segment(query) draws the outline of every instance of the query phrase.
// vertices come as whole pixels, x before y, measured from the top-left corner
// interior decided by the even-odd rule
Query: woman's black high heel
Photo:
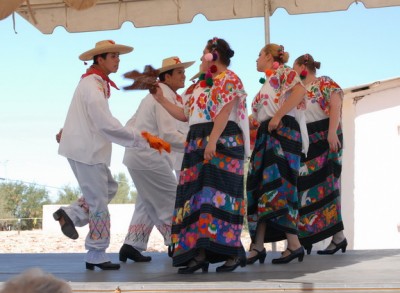
[[[285,257],[283,257],[275,259],[272,260],[272,264],[284,264],[288,263],[294,259],[298,258],[298,261],[301,262],[303,261],[304,255],[304,249],[301,245],[301,247],[295,250],[294,251],[288,248],[286,249],[291,253]]]
[[[169,245],[168,246],[168,256],[172,258],[174,253],[174,246],[175,245],[171,244]]]
[[[308,246],[304,246],[305,251],[306,249],[307,255],[310,255],[312,250],[312,247],[314,246],[310,245]]]
[[[345,254],[348,243],[346,237],[344,240],[337,244],[332,239],[331,244],[333,244],[335,247],[333,249],[329,249],[321,250],[317,251],[317,254],[322,255],[330,255],[334,254],[339,250],[341,249],[343,254],[344,252]]]
[[[201,260],[201,261],[194,259],[191,260],[194,261],[195,264],[192,266],[188,266],[183,268],[179,268],[178,270],[178,274],[191,274],[200,269],[202,269],[202,271],[203,273],[208,272],[209,262],[205,260]]]
[[[235,270],[240,264],[241,267],[245,267],[246,265],[246,259],[243,259],[237,258],[234,264],[230,266],[225,265],[225,264],[216,268],[216,272],[218,273],[225,272],[231,272]]]
[[[264,249],[260,251],[254,248],[249,251],[255,251],[257,254],[255,256],[247,258],[246,261],[247,265],[249,265],[254,264],[258,259],[259,261],[259,263],[262,264],[264,263],[267,253],[265,247]]]
[[[97,267],[103,270],[116,270],[120,269],[120,264],[111,263],[109,260],[108,262],[106,262],[98,264],[94,264],[86,262],[86,269],[90,270],[94,270],[96,266]]]

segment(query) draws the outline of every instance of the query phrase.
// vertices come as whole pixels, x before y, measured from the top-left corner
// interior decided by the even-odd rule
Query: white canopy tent
[[[209,20],[219,20],[261,17],[265,18],[265,37],[267,43],[270,39],[269,28],[269,17],[279,8],[283,8],[290,14],[300,14],[347,10],[352,3],[361,3],[368,8],[373,8],[393,6],[400,6],[400,0],[364,0],[360,1],[348,0],[336,0],[332,1],[322,0],[85,0],[27,0],[17,5],[16,12],[26,19],[44,34],[51,34],[56,26],[62,26],[69,32],[78,32],[97,31],[119,29],[124,22],[131,22],[137,27],[157,26],[190,23],[197,14],[202,14]],[[0,7],[5,1],[19,3],[21,0],[0,0]]]

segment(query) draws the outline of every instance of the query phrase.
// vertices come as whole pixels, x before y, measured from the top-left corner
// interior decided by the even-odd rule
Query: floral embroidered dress
[[[342,147],[336,152],[330,151],[327,139],[329,126],[330,98],[333,93],[338,93],[343,98],[343,92],[339,85],[330,78],[325,76],[318,78],[307,86],[307,106],[306,115],[307,127],[309,135],[310,145],[307,157],[302,156],[298,185],[300,210],[299,237],[301,242],[306,248],[317,242],[329,237],[344,229],[341,214],[340,189],[340,179],[342,164]],[[343,137],[340,124],[337,131],[338,139],[343,147]]]
[[[272,242],[286,239],[285,233],[297,234],[298,212],[297,179],[302,149],[302,137],[299,122],[306,122],[302,117],[305,112],[299,108],[304,108],[305,103],[301,103],[297,108],[291,111],[281,119],[282,125],[270,134],[268,130],[268,123],[289,96],[293,87],[301,82],[297,73],[289,67],[282,65],[269,76],[252,103],[253,116],[260,122],[255,144],[249,166],[247,181],[247,213],[249,229],[252,238],[254,242],[258,223],[267,222],[264,242]]]
[[[199,249],[205,249],[207,258],[211,263],[220,262],[225,260],[232,256],[245,257],[245,253],[241,241],[241,235],[245,210],[243,173],[244,167],[245,150],[249,149],[249,131],[246,107],[246,94],[241,81],[234,72],[228,70],[218,75],[213,81],[213,86],[203,88],[198,84],[193,88],[185,105],[185,113],[189,120],[190,129],[187,138],[178,187],[172,226],[172,242],[174,247],[173,266],[185,266],[191,259],[197,255]],[[209,161],[204,160],[204,151],[214,124],[213,121],[222,108],[230,102],[235,103],[228,122],[219,139],[216,146],[216,155]]]

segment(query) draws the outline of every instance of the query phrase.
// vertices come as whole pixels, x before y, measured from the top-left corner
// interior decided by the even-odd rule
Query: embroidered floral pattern
[[[256,96],[252,104],[252,108],[253,112],[258,112],[259,105],[260,106],[267,106],[268,104],[269,99],[269,95],[266,93],[261,93],[261,90]]]
[[[294,70],[289,67],[285,65],[281,65],[275,71],[271,72],[270,76],[266,76],[267,79],[260,91],[255,97],[252,102],[252,110],[254,114],[259,113],[263,108],[272,109],[266,112],[271,114],[268,116],[272,117],[274,113],[277,106],[281,106],[290,94],[290,90],[297,84],[301,82],[298,74]],[[305,109],[305,99],[297,108]]]
[[[256,234],[257,226],[260,221],[264,220],[271,223],[271,227],[266,235],[265,241],[270,242],[285,238],[285,232],[292,232],[297,230],[297,224],[299,217],[297,206],[297,192],[296,179],[300,165],[300,146],[301,137],[300,133],[297,129],[290,126],[294,119],[293,117],[284,117],[283,122],[283,127],[278,128],[276,132],[271,136],[266,130],[269,121],[262,122],[258,131],[258,135],[249,166],[247,181],[247,194],[248,218],[249,231],[253,241]]]
[[[246,104],[245,99],[247,95],[240,79],[235,73],[229,70],[226,70],[214,78],[212,87],[201,88],[199,84],[196,85],[194,89],[188,92],[190,95],[185,106],[185,114],[188,118],[191,117],[201,122],[205,122],[212,121],[219,113],[226,104],[239,97],[237,118],[240,120],[247,119],[246,111]]]
[[[299,238],[302,244],[309,245],[330,237],[339,231],[343,230],[343,224],[341,215],[340,194],[340,180],[342,165],[342,148],[337,151],[330,151],[327,139],[329,124],[329,118],[325,118],[308,124],[308,129],[310,141],[310,146],[307,158],[302,158],[301,166],[299,172],[299,197],[300,209],[299,232]],[[308,92],[312,99],[308,102],[318,103],[316,107],[309,107],[310,111],[321,112],[320,104],[317,97],[321,97],[325,100],[316,81],[310,88],[313,90]],[[343,138],[340,124],[337,133],[340,142],[343,143]],[[328,106],[325,110],[329,110]]]
[[[201,238],[206,238],[211,240],[217,243],[223,243],[227,246],[237,247],[241,245],[241,235],[242,225],[234,224],[219,219],[211,216],[210,214],[200,214],[199,221],[187,227],[180,232],[185,237],[176,237],[177,234],[173,235],[173,238],[178,241],[175,250],[175,254],[179,255],[183,252],[196,247],[197,240]]]
[[[229,120],[217,143],[216,154],[211,160],[204,160],[203,154],[213,126],[213,122],[199,123],[191,126],[187,139],[188,141],[185,148],[185,157],[183,161],[172,220],[172,233],[171,237],[174,247],[173,266],[179,266],[186,265],[197,253],[198,249],[202,248],[206,249],[210,262],[220,261],[231,256],[243,256],[243,248],[240,239],[246,204],[243,192],[244,154],[243,135],[237,124]],[[225,90],[229,91],[229,84]],[[223,99],[222,94],[218,96]]]
[[[312,103],[318,103],[320,107],[325,113],[329,118],[329,114],[330,108],[329,110],[330,99],[331,95],[336,92],[340,94],[342,98],[344,94],[340,86],[329,77],[323,76],[318,78],[313,82],[307,86],[307,99]]]

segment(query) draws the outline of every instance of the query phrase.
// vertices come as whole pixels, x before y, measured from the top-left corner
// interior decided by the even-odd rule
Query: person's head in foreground
[[[37,268],[33,268],[28,270],[5,282],[3,287],[1,288],[0,293],[72,293],[72,290],[68,283],[63,280],[57,278],[50,274],[46,273],[41,270]]]

